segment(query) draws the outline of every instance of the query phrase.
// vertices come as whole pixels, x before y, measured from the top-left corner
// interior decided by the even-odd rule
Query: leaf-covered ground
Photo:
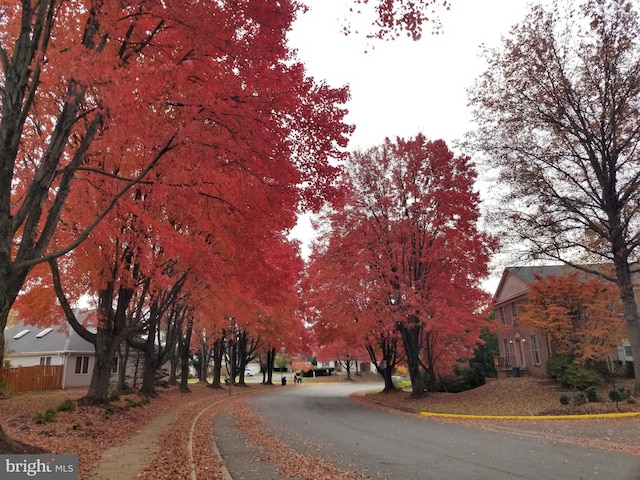
[[[53,453],[74,453],[79,455],[80,479],[104,480],[111,479],[190,479],[194,473],[198,479],[221,479],[221,463],[211,443],[212,419],[222,409],[232,415],[248,441],[262,448],[262,460],[276,465],[287,478],[318,478],[318,460],[284,448],[278,440],[264,432],[246,404],[239,399],[229,398],[227,390],[216,390],[196,383],[189,394],[180,393],[175,387],[159,389],[157,397],[146,403],[136,394],[123,396],[108,409],[96,407],[77,407],[71,411],[56,411],[66,400],[76,401],[86,392],[81,389],[21,394],[0,399],[0,422],[10,437]],[[472,391],[455,394],[431,394],[418,400],[409,399],[406,392],[388,394],[378,393],[360,396],[359,400],[379,408],[398,408],[406,412],[428,411],[496,415],[529,415],[615,411],[615,404],[609,401],[596,404],[561,406],[558,398],[563,392],[556,387],[530,378],[515,378],[491,383]],[[465,420],[482,428],[516,430],[521,433],[627,451],[640,455],[640,417],[622,419],[553,421]],[[350,479],[352,475],[322,463],[323,479]],[[253,384],[246,388],[233,388],[232,397],[259,392],[268,387]],[[43,416],[49,408],[55,411],[53,421],[37,423],[34,418]],[[620,403],[622,409],[640,411],[639,404]],[[605,387],[601,396],[606,396],[609,389]],[[7,453],[6,447],[0,447],[0,453]]]
[[[551,382],[529,377],[519,377],[490,382],[483,386],[469,391],[458,393],[433,393],[417,399],[411,399],[409,392],[379,393],[368,395],[370,399],[399,408],[417,412],[421,411],[478,415],[498,415],[502,416],[515,415],[561,415],[626,412],[640,412],[640,399],[635,403],[619,402],[617,407],[609,398],[610,384],[600,387],[598,396],[601,401],[593,403],[576,401],[579,393],[568,391]],[[632,382],[617,380],[616,387],[626,386],[632,390]],[[565,394],[569,399],[569,405],[562,405],[559,398]]]

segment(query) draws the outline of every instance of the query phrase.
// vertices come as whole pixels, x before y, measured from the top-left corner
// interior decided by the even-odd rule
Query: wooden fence
[[[7,393],[17,393],[29,391],[54,390],[62,388],[63,365],[47,365],[41,366],[37,366],[5,368],[0,368],[0,376],[6,385]]]

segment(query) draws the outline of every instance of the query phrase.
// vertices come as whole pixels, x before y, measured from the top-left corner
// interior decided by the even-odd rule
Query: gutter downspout
[[[67,350],[69,350],[70,336],[68,336],[65,342],[65,345],[64,352],[61,354],[64,355],[63,360],[63,368],[62,389],[68,388],[67,387],[66,383],[67,377],[68,358],[72,354]]]
[[[70,353],[66,352],[58,352],[58,356],[62,357],[62,361],[63,371],[62,377],[61,388],[64,389],[67,387],[66,384],[67,364],[68,362],[67,360],[70,355]]]

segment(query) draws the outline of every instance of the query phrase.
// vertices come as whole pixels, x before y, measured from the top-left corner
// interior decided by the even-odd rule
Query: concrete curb
[[[450,414],[450,413],[427,412],[419,412],[420,416],[447,418],[470,419],[503,420],[571,420],[618,418],[633,417],[640,416],[640,412],[611,413],[601,414],[586,414],[564,415],[507,415],[503,416],[495,415]]]
[[[187,450],[188,450],[188,461],[191,471],[190,476],[191,480],[197,480],[194,456],[193,451],[193,438],[196,425],[200,418],[210,409],[235,398],[262,393],[266,390],[260,391],[248,391],[232,395],[224,398],[218,399],[211,404],[201,409],[192,422],[189,430]],[[216,443],[212,440],[212,452],[217,457],[221,464],[220,472],[224,480],[233,480],[233,478],[228,470],[220,453]]]
[[[194,431],[197,423],[204,413],[205,413],[212,408],[222,403],[228,401],[231,397],[219,399],[201,410],[192,421],[189,431],[187,448],[188,452],[188,460],[191,472],[190,475],[191,480],[197,480],[194,456],[193,451],[193,443]],[[221,468],[221,473],[224,479],[225,480],[233,480],[225,465],[215,442],[212,442],[212,448],[214,455],[218,458],[222,465]]]
[[[489,415],[467,414],[457,414],[451,413],[418,411],[409,409],[396,407],[372,399],[366,394],[378,391],[368,390],[355,393],[371,403],[383,406],[391,409],[433,418],[473,419],[478,420],[572,420],[624,418],[640,416],[640,412],[627,412],[615,413],[593,414],[555,415]]]

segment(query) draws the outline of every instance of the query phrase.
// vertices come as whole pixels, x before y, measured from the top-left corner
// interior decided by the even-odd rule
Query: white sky
[[[428,25],[422,39],[416,43],[405,37],[391,42],[367,40],[364,34],[345,36],[340,31],[347,17],[353,25],[366,20],[348,11],[354,4],[353,0],[304,0],[311,8],[297,20],[289,37],[290,45],[298,50],[298,56],[306,65],[310,75],[335,87],[350,85],[351,99],[347,105],[349,112],[347,121],[355,125],[356,129],[349,144],[349,149],[363,149],[382,143],[385,137],[401,136],[407,138],[423,133],[429,140],[444,139],[451,148],[472,128],[466,90],[483,71],[486,66],[480,56],[480,45],[498,46],[502,35],[507,35],[512,25],[522,20],[527,10],[527,0],[451,0],[451,10],[442,10],[440,16],[442,27],[440,34],[431,36]],[[306,243],[312,236],[307,218],[303,218],[292,234]],[[308,255],[308,248],[304,247],[302,255]]]
[[[350,112],[347,120],[357,126],[349,148],[366,148],[381,143],[385,137],[401,136],[409,137],[421,132],[431,139],[443,139],[450,144],[456,139],[460,139],[469,128],[470,115],[467,106],[466,90],[483,70],[484,62],[479,58],[480,45],[498,46],[501,35],[507,34],[511,26],[524,17],[527,4],[526,0],[451,0],[451,10],[442,10],[440,17],[443,27],[440,35],[431,35],[428,30],[417,43],[405,37],[391,42],[369,41],[362,34],[345,37],[340,31],[346,17],[355,24],[361,17],[347,12],[355,0],[305,0],[311,9],[297,20],[289,37],[290,45],[298,50],[299,57],[306,65],[309,73],[318,79],[324,79],[332,86],[349,85],[352,97],[347,106]]]

